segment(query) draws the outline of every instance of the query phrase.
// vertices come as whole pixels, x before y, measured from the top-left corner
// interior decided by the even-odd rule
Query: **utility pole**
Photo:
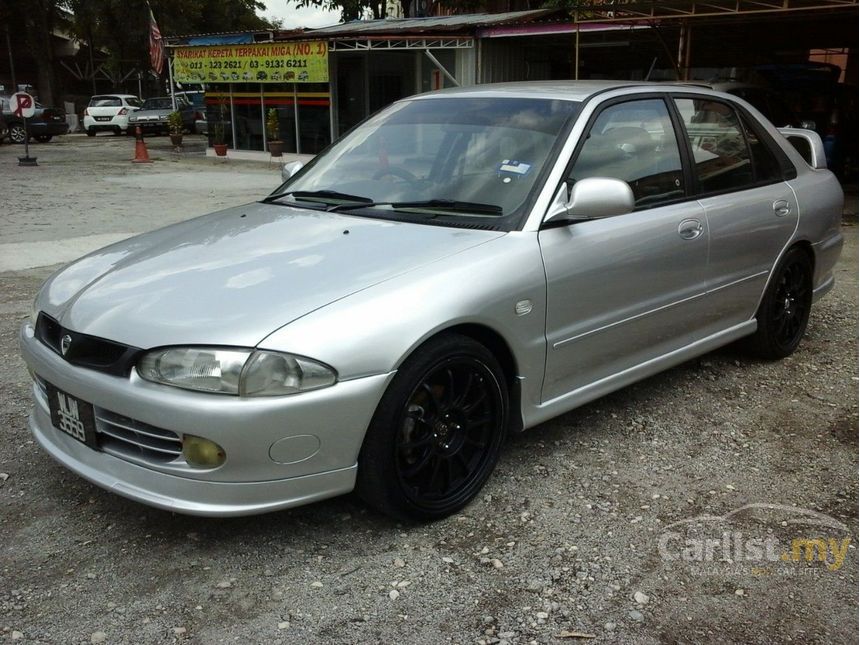
[[[9,27],[7,23],[5,26],[5,32],[7,48],[9,56],[10,70],[11,74],[12,88],[12,93],[18,92],[17,85],[14,64],[11,42],[9,31]]]

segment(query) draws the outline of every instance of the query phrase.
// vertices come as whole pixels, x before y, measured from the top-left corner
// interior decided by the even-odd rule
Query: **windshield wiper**
[[[269,203],[285,197],[290,196],[297,200],[302,200],[327,203],[330,200],[347,201],[353,203],[347,204],[336,204],[332,206],[366,206],[373,203],[371,199],[366,197],[348,194],[330,190],[318,190],[316,191],[300,191],[281,193],[275,195],[271,195],[263,199],[263,203]]]
[[[499,206],[491,204],[476,203],[445,199],[430,199],[430,200],[396,202],[377,202],[346,204],[339,204],[328,207],[326,210],[330,212],[338,212],[380,206],[388,206],[395,210],[407,209],[411,208],[441,210],[463,213],[499,216],[503,215],[503,209]]]

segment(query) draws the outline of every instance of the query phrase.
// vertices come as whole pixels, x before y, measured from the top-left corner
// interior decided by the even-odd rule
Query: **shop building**
[[[839,61],[843,84],[857,84],[857,0],[671,0],[667,1],[595,4],[573,15],[558,9],[351,22],[317,30],[273,31],[168,38],[174,77],[181,83],[205,83],[209,123],[224,124],[224,141],[237,150],[266,151],[265,120],[268,109],[276,109],[285,152],[311,156],[381,107],[409,95],[450,86],[505,81],[604,78],[631,80],[685,80],[735,77],[760,67],[801,65],[827,56]]]

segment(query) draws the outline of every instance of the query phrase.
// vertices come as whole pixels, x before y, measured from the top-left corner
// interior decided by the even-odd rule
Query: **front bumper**
[[[148,120],[138,121],[129,119],[129,128],[133,129],[137,127],[141,128],[143,132],[158,132],[162,131],[166,132],[169,128],[167,121],[160,121]]]
[[[146,382],[135,375],[120,378],[72,365],[34,338],[31,325],[23,325],[19,339],[25,361],[38,376],[75,397],[116,414],[183,435],[191,434],[213,440],[223,447],[228,457],[223,466],[208,470],[193,469],[181,458],[169,463],[146,463],[143,459],[125,458],[90,448],[56,429],[52,424],[46,401],[38,387],[34,386],[35,405],[28,426],[40,445],[58,462],[96,485],[131,499],[166,510],[201,516],[232,516],[256,514],[292,507],[348,492],[354,487],[357,457],[366,428],[393,373],[344,381],[325,389],[292,396],[250,399],[190,392]],[[318,451],[292,455],[290,446],[307,446],[309,436],[318,439]]]

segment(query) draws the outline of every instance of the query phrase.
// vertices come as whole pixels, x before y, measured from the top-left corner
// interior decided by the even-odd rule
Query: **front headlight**
[[[336,373],[326,365],[307,358],[275,352],[246,349],[232,349],[201,347],[167,348],[153,351],[144,355],[137,365],[138,374],[145,380],[196,391],[231,394],[250,397],[286,395],[326,387],[334,384],[337,380]]]

